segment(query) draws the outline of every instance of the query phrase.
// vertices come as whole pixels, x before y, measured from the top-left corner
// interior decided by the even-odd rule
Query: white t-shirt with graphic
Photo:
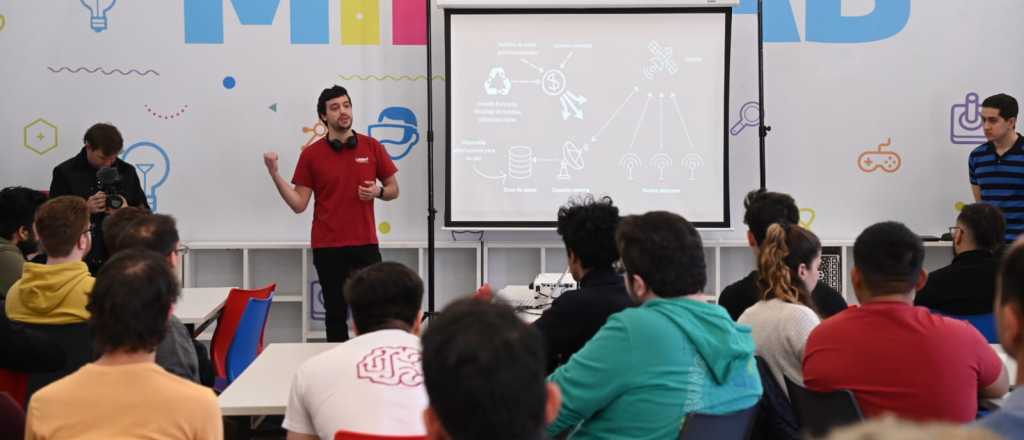
[[[421,347],[419,337],[402,330],[381,330],[358,336],[303,363],[293,378],[288,405],[282,427],[292,432],[313,435],[329,440],[340,430],[377,435],[404,436],[426,435],[421,415],[428,405],[421,365]]]

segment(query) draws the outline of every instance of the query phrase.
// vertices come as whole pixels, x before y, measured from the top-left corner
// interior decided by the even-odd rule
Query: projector
[[[566,272],[560,273],[542,273],[538,274],[530,285],[530,288],[539,294],[554,297],[559,296],[562,292],[576,288],[577,284],[570,274]]]

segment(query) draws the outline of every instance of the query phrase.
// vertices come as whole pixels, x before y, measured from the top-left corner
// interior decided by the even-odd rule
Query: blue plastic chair
[[[265,299],[250,298],[243,314],[227,355],[228,385],[232,382],[253,362],[260,352],[260,342],[267,320],[273,297],[273,293]]]
[[[705,439],[728,440],[746,440],[750,438],[760,406],[756,403],[747,409],[727,414],[716,415],[693,413],[686,416],[680,435],[678,440],[696,440]]]
[[[977,329],[986,339],[990,343],[999,343],[995,320],[994,313],[987,313],[989,314],[971,315],[949,315],[953,318],[967,321]]]

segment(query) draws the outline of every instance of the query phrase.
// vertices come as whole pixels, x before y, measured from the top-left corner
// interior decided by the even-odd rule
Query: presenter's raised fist
[[[263,156],[265,164],[269,172],[273,174],[278,172],[278,154],[275,152],[266,152]]]

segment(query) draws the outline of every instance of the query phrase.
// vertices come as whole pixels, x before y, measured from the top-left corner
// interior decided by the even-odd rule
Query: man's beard
[[[335,120],[330,122],[329,121],[330,128],[339,133],[343,133],[348,131],[352,128],[352,124],[351,119],[347,125],[343,125]]]
[[[23,255],[23,257],[27,259],[30,255],[38,253],[39,249],[38,242],[34,237],[29,239],[21,241],[17,244],[18,249],[20,250]]]

